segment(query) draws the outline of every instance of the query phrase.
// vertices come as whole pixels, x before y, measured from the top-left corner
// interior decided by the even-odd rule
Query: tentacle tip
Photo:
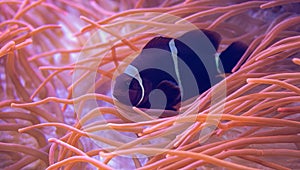
[[[148,134],[150,130],[150,128],[147,128],[143,130],[142,133],[143,134]]]
[[[67,107],[64,107],[60,110],[63,112],[65,112],[66,108]]]
[[[263,4],[259,6],[261,10],[262,9],[265,9],[267,7],[265,6],[267,5]]]
[[[292,59],[293,63],[300,65],[300,58],[294,58]]]
[[[173,144],[173,147],[176,148],[178,147],[180,142],[177,142]]]
[[[48,142],[54,142],[55,140],[55,138],[50,138],[49,137]]]
[[[79,18],[83,20],[87,20],[89,19],[85,16],[81,15],[80,16]]]
[[[86,30],[87,29],[84,28],[80,29],[80,31],[76,34],[80,35],[86,32]]]
[[[19,105],[15,103],[11,103],[10,107],[11,106],[13,108],[18,106]]]
[[[253,79],[252,78],[248,78],[247,77],[246,82],[249,84],[253,83]]]
[[[284,112],[284,109],[282,108],[277,108],[277,111],[280,112]]]
[[[136,112],[140,112],[142,110],[140,109],[135,106],[133,106],[132,109],[133,110]]]
[[[19,134],[20,133],[23,133],[24,132],[24,128],[22,128],[18,129]]]
[[[31,96],[30,95],[30,99],[32,102],[35,96],[35,94]]]

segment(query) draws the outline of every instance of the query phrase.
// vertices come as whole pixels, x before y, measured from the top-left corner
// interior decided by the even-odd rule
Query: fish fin
[[[165,94],[167,98],[167,103],[166,110],[174,110],[174,111],[178,110],[178,104],[180,101],[181,100],[180,89],[176,84],[171,81],[167,80],[163,80],[162,82],[158,84],[157,89],[158,89],[162,90]]]
[[[208,37],[208,38],[211,42],[215,48],[215,50],[217,50],[221,41],[221,35],[218,33],[217,32],[203,29],[200,30]]]
[[[161,37],[156,37],[152,39],[145,45],[143,49],[154,48],[162,49],[165,50],[170,51],[169,46],[169,41],[172,39],[170,38],[165,37],[159,36]]]
[[[239,41],[235,41],[237,42],[234,42],[225,50],[221,53],[219,57],[221,62],[222,62],[223,68],[225,73],[231,73],[231,71],[241,58],[247,49],[249,47],[244,43]]]

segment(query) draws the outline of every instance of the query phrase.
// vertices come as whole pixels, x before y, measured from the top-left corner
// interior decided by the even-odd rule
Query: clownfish
[[[216,32],[205,30],[194,30],[184,34],[177,38],[173,38],[160,36],[152,39],[144,46],[141,52],[130,64],[121,75],[116,78],[113,94],[113,97],[122,103],[140,108],[150,109],[157,109],[179,111],[181,101],[186,100],[201,94],[222,80],[222,76],[217,76],[226,73],[231,73],[231,71],[246,51],[247,45],[239,41],[234,42],[219,54],[217,51],[222,37]],[[162,115],[159,117],[167,117],[171,115]]]

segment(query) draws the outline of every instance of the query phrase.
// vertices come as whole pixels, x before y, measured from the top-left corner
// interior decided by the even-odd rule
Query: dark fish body
[[[125,104],[135,106],[140,108],[170,110],[177,111],[180,107],[180,102],[201,94],[222,80],[222,76],[217,76],[224,73],[230,73],[245,51],[247,46],[240,42],[235,42],[229,46],[226,50],[219,55],[215,55],[221,39],[220,35],[214,32],[205,30],[193,30],[175,39],[166,37],[155,37],[147,43],[138,57],[128,66],[127,73],[121,75],[116,79],[116,83],[113,95],[116,99]],[[164,93],[164,97],[157,91],[158,89]]]
[[[234,42],[221,53],[219,57],[221,62],[222,62],[223,68],[225,73],[231,73],[231,71],[241,58],[245,52],[247,48],[247,45],[239,41],[235,41],[237,42]]]

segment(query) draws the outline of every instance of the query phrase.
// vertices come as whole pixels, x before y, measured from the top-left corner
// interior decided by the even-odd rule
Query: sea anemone
[[[299,14],[300,4],[298,0],[285,1],[281,0],[266,1],[220,0],[216,1],[168,0],[146,1],[141,0],[119,1],[111,0],[107,1],[29,0],[5,0],[0,2],[0,84],[0,120],[0,152],[0,168],[7,169],[154,169],[300,169],[300,116],[300,18]],[[141,108],[124,106],[114,99],[112,95],[114,80],[141,51],[147,42],[153,38],[161,35],[177,37],[189,30],[202,29],[218,32],[223,38],[218,53],[227,48],[232,42],[241,41],[248,44],[248,48],[239,62],[223,80],[198,96],[195,100],[183,101],[180,110],[181,114],[162,118],[152,117],[149,113],[162,112],[154,109],[148,112]]]

